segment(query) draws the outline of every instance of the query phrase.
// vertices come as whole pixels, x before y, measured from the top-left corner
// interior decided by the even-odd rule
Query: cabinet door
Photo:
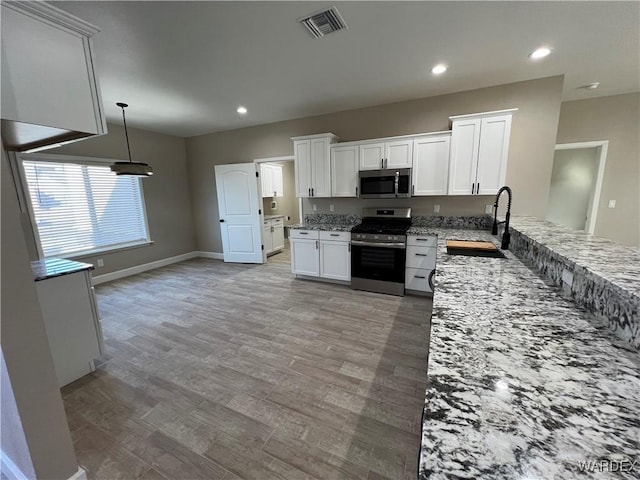
[[[280,197],[284,196],[283,187],[283,170],[281,166],[277,165],[271,165],[271,172],[273,195],[275,197]]]
[[[477,166],[481,123],[481,119],[477,118],[476,119],[462,120],[454,121],[452,126],[451,149],[449,176],[449,182],[448,195],[470,195],[475,193],[475,187]]]
[[[291,239],[291,257],[292,273],[310,276],[319,276],[319,240]]]
[[[408,140],[403,140],[391,142],[387,142],[385,145],[385,159],[384,168],[411,168],[412,164],[413,144],[413,139]]]
[[[500,187],[505,184],[506,171],[512,114],[483,118],[481,124],[481,134],[479,146],[478,165],[476,180],[477,184],[476,189],[478,194],[495,195]]]
[[[312,197],[331,197],[331,191],[330,159],[329,148],[329,141],[325,138],[319,139],[312,139],[311,144],[312,188]]]
[[[262,239],[262,243],[264,246],[264,250],[266,254],[272,253],[273,249],[272,226],[270,220],[263,220]]]
[[[274,220],[273,224],[272,241],[272,247],[274,251],[283,250],[285,245],[284,232],[284,227],[282,219],[277,219],[280,221]]]
[[[311,158],[311,141],[309,140],[294,141],[294,153],[296,193],[296,197],[307,197],[311,196],[312,177]]]
[[[357,197],[358,170],[358,161],[359,145],[350,145],[352,146],[336,147],[331,147],[331,179],[332,197]]]
[[[321,240],[320,243],[320,276],[324,278],[347,281],[350,281],[351,277],[350,267],[351,265],[350,246],[350,242]]]
[[[272,166],[265,164],[260,164],[260,175],[262,194],[262,198],[273,197],[273,191]]]
[[[432,136],[414,140],[414,149],[413,168],[412,173],[413,181],[412,196],[443,195],[447,195],[450,143],[450,135],[444,135],[442,136]]]
[[[360,170],[371,170],[382,169],[382,159],[384,158],[385,150],[385,143],[368,143],[360,145],[359,151],[360,165]]]

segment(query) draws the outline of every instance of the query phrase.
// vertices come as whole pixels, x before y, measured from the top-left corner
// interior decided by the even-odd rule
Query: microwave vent
[[[348,28],[346,24],[335,6],[334,6],[327,10],[321,11],[299,19],[299,22],[303,24],[312,36],[314,38],[320,38],[328,34]]]

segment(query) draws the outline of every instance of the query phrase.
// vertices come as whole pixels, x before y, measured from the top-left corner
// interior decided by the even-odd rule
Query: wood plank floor
[[[106,346],[105,362],[96,372],[64,388],[62,394],[78,458],[92,479],[261,479],[416,479],[420,437],[420,421],[424,398],[431,301],[424,298],[391,296],[355,291],[343,286],[292,279],[288,251],[270,258],[266,266],[227,264],[216,260],[194,259],[96,287]]]

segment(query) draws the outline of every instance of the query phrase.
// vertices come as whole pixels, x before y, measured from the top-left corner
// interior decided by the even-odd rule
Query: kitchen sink
[[[463,248],[447,247],[447,253],[451,255],[458,255],[480,257],[503,258],[507,257],[499,250],[474,249],[470,248]]]

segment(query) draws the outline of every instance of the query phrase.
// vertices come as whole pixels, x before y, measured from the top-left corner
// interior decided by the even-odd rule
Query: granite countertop
[[[51,278],[74,273],[86,270],[93,270],[94,266],[90,264],[59,258],[47,258],[49,259],[40,260],[31,262],[31,267],[35,281],[39,281]]]
[[[506,259],[446,255],[445,239],[491,240],[498,245],[498,239],[486,231],[428,228],[416,233],[438,235],[438,249],[427,383],[420,460],[420,479],[477,478],[490,479],[611,478],[600,472],[579,472],[580,462],[600,460],[640,462],[640,354],[614,347],[610,330],[597,328],[590,315],[563,297],[558,289],[548,285],[508,251]],[[634,473],[618,472],[616,478],[637,478],[639,464]]]
[[[622,245],[611,240],[561,226],[534,217],[517,215],[511,218],[511,226],[541,245],[545,246],[565,258],[568,262],[579,265],[617,286],[635,295],[639,295],[640,285],[640,249]]]
[[[349,231],[357,224],[350,224],[328,223],[306,223],[302,224],[297,224],[289,225],[289,229],[306,230],[331,231],[351,232]]]
[[[284,215],[264,215],[264,219],[266,220],[278,218],[283,218],[286,216]]]

